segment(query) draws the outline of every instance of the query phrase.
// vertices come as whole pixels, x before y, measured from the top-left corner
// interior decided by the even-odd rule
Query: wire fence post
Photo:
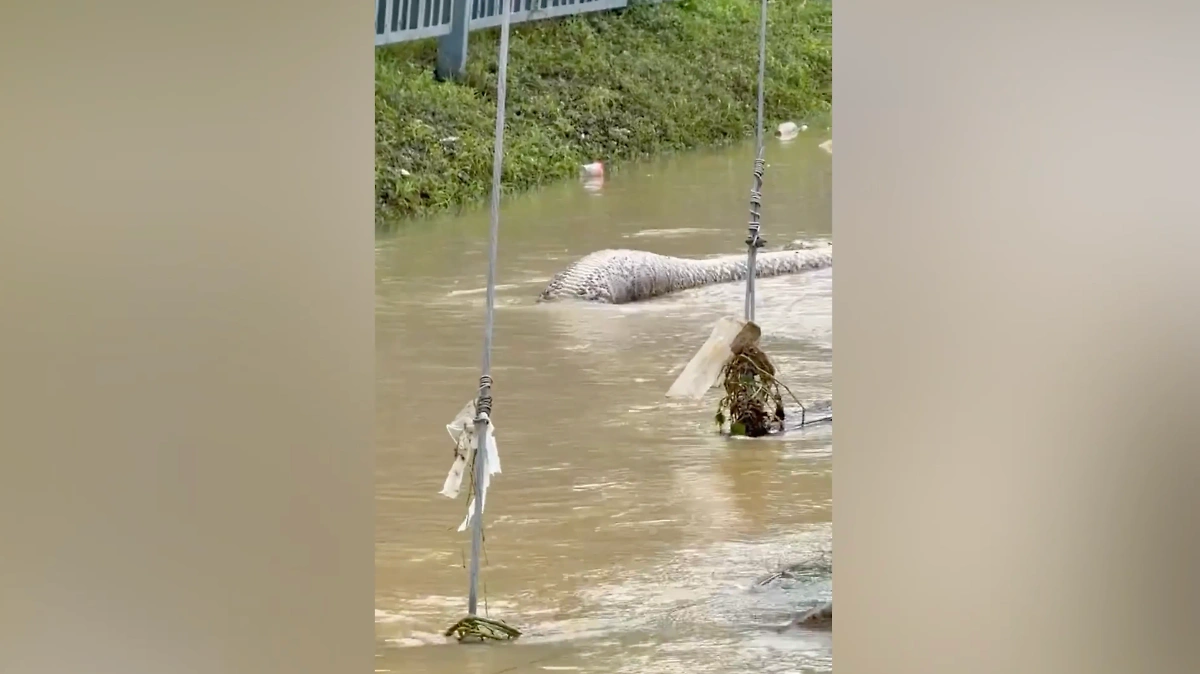
[[[468,56],[472,0],[448,0],[451,4],[450,32],[438,38],[436,72],[437,77],[442,80],[457,80],[463,77]]]

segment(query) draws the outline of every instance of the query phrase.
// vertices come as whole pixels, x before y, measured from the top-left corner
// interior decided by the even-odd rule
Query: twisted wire
[[[755,159],[753,174],[754,180],[750,198],[750,219],[748,227],[749,233],[745,243],[749,246],[760,248],[766,243],[760,238],[762,194],[763,180],[765,169],[765,162],[761,154]]]
[[[476,406],[477,413],[476,418],[478,420],[489,417],[492,409],[492,404],[491,387],[493,383],[493,378],[489,375],[482,375],[479,382],[478,395]]]

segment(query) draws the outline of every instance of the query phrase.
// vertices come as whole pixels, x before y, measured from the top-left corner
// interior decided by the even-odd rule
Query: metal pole
[[[757,249],[766,244],[759,236],[761,216],[760,212],[762,183],[764,167],[764,127],[766,39],[768,0],[761,0],[760,17],[758,80],[756,127],[756,154],[753,185],[751,195],[750,220],[746,242],[747,250],[747,270],[744,315],[746,321],[753,321],[755,317],[755,290]]]
[[[762,0],[760,8],[760,31],[758,71],[757,84],[758,88],[757,97],[757,117],[756,136],[758,155],[761,159],[764,143],[764,120],[765,98],[765,74],[767,22],[768,0]]]
[[[472,547],[469,574],[468,614],[473,616],[477,615],[478,601],[478,585],[483,529],[482,517],[488,434],[490,424],[492,379],[490,373],[495,307],[495,295],[499,224],[499,207],[502,185],[503,147],[505,120],[506,84],[509,43],[511,2],[516,0],[502,0],[504,5],[498,63],[497,102],[490,215],[489,256],[486,299],[485,330],[479,394],[476,406],[475,433],[477,439],[473,467],[475,501],[473,510]]]
[[[473,512],[472,541],[469,581],[468,615],[477,616],[478,600],[478,582],[482,541],[483,483],[486,468],[488,419],[486,415],[478,415],[475,421],[475,433],[478,440],[473,469],[474,490],[475,498]],[[483,393],[481,388],[481,398]]]
[[[436,75],[443,80],[461,80],[465,72],[465,67],[468,57],[471,14],[471,0],[442,0],[451,4],[450,31],[437,39],[437,48]],[[390,5],[393,0],[386,0]]]
[[[745,242],[747,246],[747,271],[744,316],[746,321],[753,321],[755,317],[755,287],[757,250],[766,243],[759,235],[760,229],[760,220],[761,194],[764,162],[763,157],[763,150],[760,146],[754,165],[754,182],[751,193],[750,222]]]

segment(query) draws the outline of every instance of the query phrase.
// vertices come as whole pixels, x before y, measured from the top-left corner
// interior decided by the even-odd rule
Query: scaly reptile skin
[[[639,250],[616,249],[593,252],[576,261],[554,276],[539,297],[538,302],[577,300],[614,304],[636,302],[683,290],[716,284],[740,281],[746,278],[746,258],[742,255],[731,255],[705,259],[690,259],[667,256]],[[787,250],[759,252],[756,259],[756,278],[763,278],[798,273],[831,267],[833,262],[832,243],[792,243]]]

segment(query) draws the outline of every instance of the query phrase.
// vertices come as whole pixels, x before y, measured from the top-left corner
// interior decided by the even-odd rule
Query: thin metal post
[[[487,444],[489,420],[486,414],[477,415],[475,422],[475,433],[478,440],[476,452],[473,461],[473,477],[475,498],[472,519],[472,539],[469,580],[468,615],[477,616],[478,590],[483,527],[482,521],[483,505],[483,486],[486,467]],[[481,387],[480,394],[481,398],[486,394]]]
[[[757,84],[758,88],[757,97],[757,118],[756,135],[758,154],[761,159],[764,145],[764,120],[765,98],[765,73],[768,0],[761,0],[760,13],[760,31],[758,71]]]
[[[474,461],[475,498],[472,533],[472,555],[470,560],[468,611],[471,616],[477,615],[479,566],[482,548],[482,520],[485,472],[491,408],[491,391],[492,379],[490,374],[495,308],[496,275],[499,235],[506,97],[506,85],[510,28],[511,4],[514,0],[501,0],[504,6],[503,11],[498,64],[497,97],[490,218],[489,249],[482,372],[476,408],[475,431],[477,440]]]
[[[468,56],[469,37],[471,17],[471,0],[449,0],[451,5],[450,32],[438,38],[436,74],[440,80],[456,80],[463,77]]]
[[[766,40],[768,0],[762,0],[760,8],[760,20],[757,107],[756,122],[756,156],[754,164],[754,179],[751,195],[750,220],[748,228],[748,235],[745,241],[747,248],[747,270],[744,315],[746,321],[753,321],[755,317],[755,290],[757,250],[765,245],[765,241],[760,238],[761,214],[761,195],[765,165],[764,156],[765,63],[766,59]]]

